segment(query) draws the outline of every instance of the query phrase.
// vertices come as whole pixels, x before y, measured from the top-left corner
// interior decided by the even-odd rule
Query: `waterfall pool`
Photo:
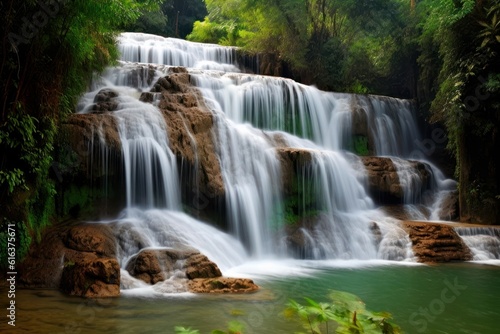
[[[393,314],[395,322],[402,327],[404,333],[498,333],[500,285],[500,260],[487,263],[468,263],[437,265],[421,265],[376,261],[359,262],[351,261],[320,261],[260,262],[234,269],[229,274],[262,273],[252,277],[262,289],[257,293],[245,295],[197,295],[189,294],[167,295],[152,295],[136,291],[132,294],[125,292],[120,298],[96,301],[66,296],[55,290],[29,290],[19,289],[16,294],[17,317],[16,328],[19,332],[56,333],[174,333],[174,326],[191,327],[207,334],[214,329],[224,329],[228,321],[237,320],[246,325],[246,333],[293,333],[301,329],[300,324],[282,317],[285,305],[290,298],[300,301],[306,296],[324,302],[330,289],[347,291],[358,295],[366,304],[368,309],[375,311],[387,311]]]

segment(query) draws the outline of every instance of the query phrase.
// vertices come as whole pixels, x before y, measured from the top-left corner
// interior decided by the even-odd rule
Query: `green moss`
[[[318,186],[312,178],[308,177],[306,173],[298,172],[292,182],[290,191],[286,194],[275,210],[275,213],[272,219],[272,226],[276,228],[280,228],[284,225],[292,225],[297,223],[303,219],[316,216],[326,210],[321,205],[318,199]]]
[[[362,135],[354,135],[351,140],[351,141],[346,149],[351,152],[359,156],[369,156],[368,139],[366,136]]]

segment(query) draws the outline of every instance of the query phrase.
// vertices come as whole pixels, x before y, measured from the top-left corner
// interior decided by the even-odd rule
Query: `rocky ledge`
[[[426,222],[403,222],[403,226],[407,231],[412,242],[413,246],[413,251],[419,262],[432,263],[458,261],[468,261],[472,260],[472,255],[469,249],[451,225]]]

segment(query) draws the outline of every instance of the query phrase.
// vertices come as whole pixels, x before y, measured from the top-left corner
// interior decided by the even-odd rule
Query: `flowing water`
[[[94,312],[97,323],[90,323],[79,313],[76,320],[85,331],[104,326],[104,332],[134,332],[140,328],[142,332],[171,331],[174,325],[195,325],[207,330],[220,326],[232,309],[242,308],[252,325],[262,320],[260,328],[275,328],[272,333],[285,333],[297,328],[277,316],[287,298],[322,297],[330,287],[359,293],[373,307],[395,312],[398,321],[410,328],[408,332],[418,332],[418,319],[408,320],[412,311],[433,302],[443,288],[442,271],[452,281],[454,276],[468,272],[471,266],[434,270],[426,267],[387,266],[386,260],[408,264],[415,262],[409,237],[396,220],[386,216],[369,196],[365,170],[359,158],[350,152],[358,145],[373,155],[390,157],[395,165],[404,194],[403,203],[414,219],[434,219],[444,196],[455,188],[455,182],[447,179],[431,162],[423,161],[431,177],[425,184],[406,159],[415,157],[420,137],[411,102],[384,97],[329,93],[286,79],[239,73],[235,49],[189,42],[143,34],[125,33],[119,38],[122,62],[94,81],[91,90],[80,101],[79,112],[90,112],[97,93],[104,87],[119,92],[117,109],[112,113],[117,121],[122,150],[126,202],[121,216],[112,221],[120,243],[119,258],[122,269],[132,256],[144,248],[187,247],[197,248],[220,266],[224,275],[254,275],[261,271],[263,291],[252,297],[226,296],[219,315],[212,317],[214,308],[219,307],[219,299],[180,294],[172,299],[154,299],[172,291],[164,284],[148,287],[122,271],[124,297]],[[188,66],[192,84],[199,88],[214,118],[213,136],[224,182],[227,231],[223,231],[191,217],[182,211],[179,172],[176,158],[169,147],[168,126],[156,104],[139,102],[140,93],[149,91],[158,78],[167,74],[170,66]],[[284,195],[281,190],[282,171],[276,147],[306,151],[311,157],[310,163],[297,172],[304,196],[296,200],[304,213],[312,200],[319,217],[314,227],[299,229],[304,241],[303,257],[321,262],[309,262],[289,259],[293,253],[286,244],[284,227],[275,221],[276,213],[284,210]],[[458,231],[474,252],[474,260],[499,259],[498,236],[478,231]],[[478,288],[471,280],[461,302],[449,305],[441,320],[427,321],[429,327],[446,333],[444,325],[463,320],[453,314],[467,310],[466,293],[473,295]],[[487,267],[476,278],[490,283],[496,269]],[[470,319],[485,321],[490,310],[481,307]],[[325,269],[333,259],[356,269]],[[34,296],[59,304],[60,297],[43,292]],[[270,310],[251,321],[253,305]],[[129,318],[135,318],[126,327],[112,319]],[[492,303],[488,295],[481,295],[481,302]],[[480,330],[481,326],[471,325],[469,334]],[[357,268],[356,263],[361,260],[369,267]],[[176,311],[174,322],[164,320]],[[299,287],[290,290],[295,281]],[[255,333],[269,333],[255,329]]]
[[[182,211],[176,158],[169,147],[167,126],[156,105],[138,101],[141,92],[149,91],[158,78],[168,73],[170,66],[188,66],[192,83],[200,90],[214,118],[214,139],[225,188],[225,207],[228,224],[228,243],[242,243],[247,256],[257,259],[284,257],[291,253],[283,241],[283,230],[275,225],[276,212],[284,211],[281,189],[281,165],[275,149],[278,145],[269,138],[280,138],[280,146],[307,151],[311,156],[311,163],[300,172],[299,183],[310,188],[298,202],[304,209],[311,196],[320,217],[313,229],[301,228],[305,245],[303,250],[305,258],[322,259],[380,259],[412,261],[411,243],[396,221],[387,217],[376,208],[367,191],[366,173],[359,159],[347,151],[352,150],[356,136],[365,138],[365,148],[375,155],[391,157],[399,178],[407,213],[414,219],[434,218],[446,193],[454,189],[454,181],[446,180],[442,173],[429,162],[424,162],[431,179],[424,183],[409,161],[402,159],[414,156],[420,136],[411,104],[407,101],[385,97],[352,95],[326,92],[287,79],[239,73],[235,49],[190,42],[144,34],[124,33],[118,39],[123,62],[106,72],[82,99],[79,108],[84,113],[91,110],[95,96],[103,88],[113,89],[119,93],[117,110],[113,113],[117,121],[122,148],[128,213],[138,209],[161,209],[164,216],[161,220],[167,230],[172,223],[171,211]],[[201,248],[196,240],[188,240],[186,246]],[[147,220],[136,224],[149,226]],[[216,252],[212,259],[218,260]]]

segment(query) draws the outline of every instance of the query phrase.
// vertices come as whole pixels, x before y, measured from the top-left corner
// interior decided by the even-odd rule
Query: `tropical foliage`
[[[1,95],[0,136],[0,200],[2,213],[6,219],[1,222],[3,231],[8,220],[16,222],[20,231],[27,225],[32,233],[39,234],[40,230],[49,223],[49,218],[54,209],[53,199],[55,192],[55,186],[50,174],[54,153],[53,149],[59,123],[66,114],[73,111],[79,96],[86,88],[94,72],[102,70],[118,57],[115,42],[116,28],[128,22],[134,22],[145,9],[151,10],[158,6],[158,0],[113,0],[99,1],[95,0],[57,1],[17,1],[11,0],[0,3],[0,17],[3,23],[0,32],[2,38],[0,78]],[[21,245],[27,240],[17,240]]]
[[[302,324],[307,333],[316,334],[327,333],[381,333],[386,334],[401,333],[400,327],[391,322],[391,314],[384,312],[373,312],[366,309],[365,305],[357,296],[347,292],[332,290],[329,295],[330,302],[317,302],[309,298],[305,298],[306,304],[301,304],[293,300],[289,302],[284,314],[290,318],[299,320]]]

